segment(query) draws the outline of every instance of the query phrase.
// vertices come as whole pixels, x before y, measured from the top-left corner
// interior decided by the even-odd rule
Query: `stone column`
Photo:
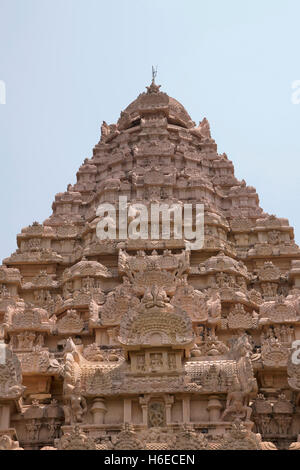
[[[127,398],[125,398],[124,401],[124,423],[132,423],[132,400]]]
[[[182,368],[182,360],[181,353],[176,353],[176,368],[177,370],[181,370]]]
[[[91,411],[93,415],[94,424],[104,424],[104,420],[107,409],[106,407],[104,398],[96,398],[92,406]]]
[[[165,350],[162,354],[163,354],[163,367],[164,371],[168,371],[168,354]]]
[[[171,423],[172,422],[171,413],[171,409],[174,402],[174,396],[170,395],[165,395],[164,399],[165,399],[166,418],[166,423],[167,425]]]
[[[183,423],[190,423],[190,396],[184,396],[182,402],[182,409],[183,419]]]
[[[115,345],[115,328],[109,328],[111,329],[107,329],[108,338],[109,342],[109,345]]]
[[[143,425],[146,426],[148,425],[148,407],[149,397],[140,397],[139,400],[139,402],[142,408],[142,415]]]
[[[4,405],[0,405],[0,430],[6,430],[10,428],[10,405],[6,405],[8,404]]]
[[[96,336],[95,341],[98,346],[101,346],[102,344],[102,331],[101,329],[97,329],[95,330]]]
[[[220,421],[220,413],[222,406],[218,396],[211,396],[210,395],[208,404],[207,409],[209,413],[209,420],[212,422],[216,422]]]
[[[148,372],[150,369],[150,354],[147,350],[145,353],[145,368]]]

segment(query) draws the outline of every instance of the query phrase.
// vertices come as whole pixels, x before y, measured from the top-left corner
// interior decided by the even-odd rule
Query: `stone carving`
[[[138,438],[132,427],[129,423],[125,423],[123,430],[118,436],[117,440],[114,446],[114,450],[139,450],[143,449],[143,445],[142,443]]]
[[[151,289],[153,285],[164,290],[167,294],[174,293],[176,286],[176,280],[189,269],[189,252],[187,251],[179,255],[172,255],[167,252],[161,257],[154,251],[152,255],[147,257],[142,251],[135,257],[128,256],[127,253],[120,250],[119,255],[119,271],[126,274],[130,280],[134,285],[135,292],[143,295],[147,289]]]
[[[276,324],[272,327],[270,327],[266,330],[262,332],[261,339],[261,344],[264,344],[265,341],[269,341],[275,339],[279,341],[281,343],[285,345],[290,345],[295,339],[295,331],[293,326],[292,326]]]
[[[69,338],[66,345],[64,353],[65,358],[64,377],[64,404],[63,408],[65,416],[65,424],[72,424],[82,422],[83,416],[87,411],[87,406],[85,398],[81,396],[80,383],[81,370],[79,365],[80,357],[73,341]]]
[[[286,398],[285,394],[281,394],[278,398],[278,399],[274,404],[273,409],[274,413],[285,414],[292,414],[293,410],[293,407],[290,401]]]
[[[22,371],[24,375],[27,375],[35,373],[45,375],[59,376],[61,372],[62,368],[58,361],[52,357],[47,349],[43,349],[38,346],[34,348],[34,351],[26,353],[17,353],[18,357],[21,363]]]
[[[215,291],[212,296],[212,297],[208,299],[207,304],[209,317],[208,320],[208,324],[212,329],[212,334],[214,337],[216,328],[221,322],[221,301],[219,293]]]
[[[288,221],[263,212],[254,188],[236,178],[233,165],[226,154],[219,155],[206,117],[197,126],[180,103],[163,92],[154,81],[123,111],[117,123],[101,125],[101,139],[80,167],[75,184],[55,196],[52,215],[42,223],[34,222],[17,236],[18,249],[0,267],[0,448],[19,448],[18,442],[27,449],[161,450],[176,449],[296,449],[299,434],[300,372],[297,341],[300,337],[300,252]],[[141,202],[150,211],[153,204],[167,204],[170,218],[170,239],[155,235],[146,240],[129,238],[127,228],[141,212]],[[184,231],[176,230],[174,204],[195,206],[197,200],[204,204],[204,244],[201,250],[188,251]],[[103,218],[97,216],[98,205],[108,202],[117,208],[116,230],[123,229],[116,239],[99,240],[96,229]],[[119,196],[127,196],[127,207],[118,207]],[[127,222],[123,228],[119,217],[123,209]],[[159,229],[164,228],[160,217]]]
[[[135,311],[128,311],[123,318],[120,327],[120,339],[121,344],[165,344],[189,344],[192,340],[192,327],[191,322],[186,313],[173,307],[167,300],[165,291],[161,290],[155,285],[150,289],[146,290],[145,294],[141,302],[140,308]]]
[[[300,442],[293,442],[291,445],[290,443],[289,450],[300,450]]]
[[[256,327],[255,317],[251,314],[245,311],[245,310],[244,306],[240,304],[236,304],[234,308],[230,313],[228,316],[228,328],[233,329],[251,329]]]
[[[207,438],[201,433],[196,433],[192,425],[185,425],[181,431],[176,434],[175,441],[173,445],[173,450],[208,450],[209,449]]]
[[[246,429],[242,422],[236,419],[232,426],[232,431],[228,432],[218,445],[217,449],[222,450],[262,450],[263,448],[260,435],[256,435],[250,431]]]
[[[19,446],[19,442],[17,441],[12,440],[10,436],[3,434],[5,435],[0,436],[0,449],[1,451],[6,450],[10,450],[8,451],[15,450],[22,450],[24,449]]]
[[[144,449],[149,450],[165,450],[173,448],[175,435],[171,430],[166,427],[153,427],[143,431],[140,435],[140,438],[143,444]]]
[[[83,354],[83,355],[88,361],[95,362],[100,362],[104,360],[104,356],[103,352],[101,352],[98,346],[94,343],[84,349]]]
[[[8,307],[7,311],[6,320],[8,324],[8,332],[16,332],[25,330],[28,331],[36,331],[43,332],[41,331],[49,332],[53,329],[53,319],[49,319],[49,315],[47,311],[43,309],[39,308],[28,309],[24,310],[24,304],[19,307]]]
[[[300,391],[300,364],[298,358],[299,350],[297,346],[294,346],[291,350],[288,359],[287,369],[288,377],[288,383],[292,390]]]
[[[109,372],[107,372],[98,368],[97,368],[94,373],[94,374],[90,376],[87,380],[86,387],[87,392],[91,395],[100,395],[105,391],[106,391],[110,390],[111,386],[111,378]]]
[[[210,356],[221,356],[225,355],[229,352],[229,348],[221,341],[219,341],[217,337],[206,333],[203,341],[197,343],[191,351],[191,357]]]
[[[188,284],[185,277],[183,284],[177,287],[175,294],[172,299],[171,303],[175,306],[180,308],[186,312],[192,320],[197,321],[206,321],[208,317],[208,303],[206,303],[206,296],[200,292],[195,290],[192,286]],[[218,312],[214,311],[211,317],[213,318],[218,316]]]
[[[72,427],[70,431],[63,435],[60,439],[55,441],[56,446],[58,450],[96,450],[96,445],[93,439],[89,438],[81,429],[77,424],[76,426]]]
[[[262,346],[261,351],[261,355],[264,365],[274,367],[284,367],[287,365],[288,357],[289,353],[287,348],[283,346],[279,340],[275,338],[272,338],[265,341]]]
[[[191,383],[197,384],[202,392],[208,393],[212,393],[216,392],[221,393],[226,393],[228,390],[233,388],[232,385],[233,381],[238,382],[239,387],[241,387],[240,381],[243,381],[245,372],[243,370],[243,365],[238,366],[237,361],[231,360],[220,359],[213,362],[206,361],[192,362],[187,363],[186,370]],[[243,385],[243,390],[246,388],[248,395],[253,385],[253,372],[250,370],[247,375],[248,379]]]
[[[63,411],[62,407],[59,406],[57,400],[53,399],[50,404],[46,407],[45,412],[45,418],[47,418],[47,426],[49,434],[48,433],[49,439],[51,441],[60,438],[61,423],[63,416]]]
[[[57,322],[57,328],[59,333],[64,334],[73,334],[73,335],[77,334],[81,332],[84,326],[84,324],[78,313],[74,310],[68,310],[66,315],[61,319]]]
[[[36,339],[36,335],[34,332],[30,331],[24,331],[15,336],[17,340],[18,345],[17,348],[22,350],[27,349],[32,350]]]
[[[252,408],[248,406],[249,394],[250,390],[243,390],[242,386],[236,377],[233,382],[231,391],[228,394],[227,398],[226,407],[222,415],[222,419],[229,418],[233,420],[239,419],[240,420],[244,419],[247,421],[249,420],[252,412]]]
[[[257,414],[268,414],[272,413],[272,406],[270,402],[266,400],[266,397],[262,394],[258,394],[254,404],[254,409]]]
[[[12,399],[20,397],[25,388],[22,384],[22,375],[21,366],[20,362],[17,357],[3,342],[3,340],[0,340],[0,351],[1,355],[0,368],[0,399]]]
[[[136,297],[133,297],[133,293],[129,284],[124,280],[122,285],[118,287],[112,292],[107,295],[106,301],[104,305],[98,308],[92,300],[92,302],[90,307],[93,312],[92,314],[94,319],[96,317],[97,321],[102,325],[108,325],[119,324],[121,319],[127,311],[129,307],[133,307],[139,303]]]
[[[263,267],[259,270],[258,275],[260,281],[268,282],[273,281],[279,281],[280,275],[280,271],[277,267],[276,268],[272,262],[265,262]]]
[[[282,297],[280,297],[276,300],[263,303],[260,307],[260,323],[274,322],[275,323],[282,323],[286,321],[296,321],[297,315],[297,311],[296,306],[294,301],[290,300],[286,300]]]
[[[165,413],[164,404],[159,402],[154,402],[149,405],[149,409],[148,413],[149,413],[148,419],[150,428],[151,427],[160,427],[165,425]]]

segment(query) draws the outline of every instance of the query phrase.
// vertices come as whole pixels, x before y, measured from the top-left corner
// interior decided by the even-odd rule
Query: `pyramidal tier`
[[[77,174],[77,182],[55,196],[52,215],[42,224],[34,222],[17,236],[18,248],[0,267],[0,449],[276,449],[297,449],[300,430],[299,400],[300,396],[300,363],[296,340],[300,339],[300,252],[288,221],[262,212],[256,190],[235,178],[233,164],[225,154],[219,155],[206,118],[196,126],[182,105],[164,93],[154,81],[123,111],[117,124],[102,124],[100,141],[94,148],[92,158],[86,159]],[[149,209],[152,204],[204,206],[204,242],[200,248],[189,250],[184,235],[152,238],[130,237],[126,226],[122,236],[101,239],[97,230],[104,214],[99,215],[99,206],[110,204],[120,216],[119,199],[125,200],[126,224],[132,223],[140,205]]]

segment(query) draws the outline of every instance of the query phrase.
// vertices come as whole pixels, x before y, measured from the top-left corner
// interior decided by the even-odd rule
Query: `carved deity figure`
[[[223,421],[228,415],[231,415],[231,419],[235,420],[236,419],[244,419],[247,421],[249,420],[252,412],[252,408],[248,406],[249,395],[247,391],[243,391],[242,387],[237,378],[234,379],[232,390],[228,395],[225,409],[222,416]]]
[[[149,423],[150,427],[160,427],[164,425],[165,421],[165,407],[163,403],[158,402],[154,402],[149,405],[149,414],[148,412],[149,419]]]
[[[291,425],[292,419],[292,417],[291,416],[287,416],[283,414],[281,415],[277,414],[279,415],[276,415],[275,419],[278,426],[278,433],[281,435],[285,436],[289,434],[289,430]]]
[[[33,419],[28,423],[27,422],[26,426],[28,438],[29,441],[38,441],[39,437],[40,427],[41,429],[41,423],[34,419]]]
[[[145,356],[143,355],[138,355],[137,358],[137,369],[140,371],[145,371]]]
[[[9,292],[8,289],[5,284],[0,284],[0,296],[4,297],[8,295]]]
[[[162,368],[163,364],[162,355],[157,353],[158,354],[151,354],[150,357],[150,365],[152,370],[155,371],[159,370]]]
[[[152,285],[154,286],[150,289],[149,287],[146,291],[142,300],[142,302],[145,306],[147,308],[151,308],[155,306],[163,308],[168,301],[169,300],[164,290],[159,288],[157,285]]]
[[[65,424],[71,424],[80,423],[83,421],[83,417],[87,411],[87,403],[84,397],[83,397],[77,393],[73,393],[67,400],[63,408],[65,416]]]
[[[251,357],[253,349],[253,345],[251,343],[249,339],[249,336],[245,333],[243,333],[238,336],[231,341],[231,349],[230,351],[232,356],[236,359],[238,359],[242,357]]]
[[[49,433],[49,439],[51,440],[55,439],[59,437],[60,431],[61,426],[60,423],[55,421],[55,419],[52,419],[48,424],[47,422],[47,426]]]
[[[220,294],[216,291],[215,290],[212,296],[207,302],[209,316],[208,321],[209,326],[211,326],[212,330],[212,336],[215,336],[215,331],[217,326],[220,322],[221,316],[221,303]]]

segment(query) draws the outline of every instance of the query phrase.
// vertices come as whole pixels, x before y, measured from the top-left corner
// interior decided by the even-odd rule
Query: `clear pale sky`
[[[115,122],[121,112],[151,81],[151,65],[158,65],[157,81],[167,93],[181,101],[196,123],[206,115],[211,124],[211,129],[220,153],[226,152],[235,165],[236,175],[257,189],[262,207],[271,214],[288,218],[295,227],[296,241],[300,242],[300,131],[300,106],[291,103],[292,82],[300,79],[300,0],[225,0],[0,0],[0,79],[6,83],[6,105],[0,104],[0,148],[1,170],[0,202],[1,218],[0,243],[0,261],[16,249],[16,233],[36,220],[41,222],[49,216],[55,193],[65,191],[68,184],[75,182],[76,172],[85,158],[92,156],[92,148],[99,141],[101,121]]]

